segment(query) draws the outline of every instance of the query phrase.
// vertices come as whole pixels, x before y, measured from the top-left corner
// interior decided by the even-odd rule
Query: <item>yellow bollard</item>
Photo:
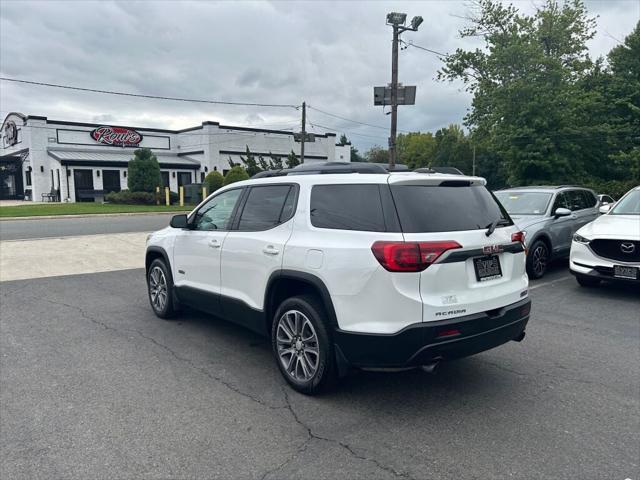
[[[165,187],[165,198],[166,206],[170,206],[170,191],[168,187]]]
[[[185,187],[181,186],[179,188],[179,204],[182,208],[184,205],[184,188]]]
[[[202,200],[206,199],[207,197],[207,188],[203,186],[202,189]]]
[[[160,188],[158,185],[156,188],[156,201],[157,205],[160,205]]]

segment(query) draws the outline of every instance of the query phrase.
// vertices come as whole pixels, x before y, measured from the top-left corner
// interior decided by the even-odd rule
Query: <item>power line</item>
[[[385,127],[377,125],[367,123],[351,119],[344,117],[328,112],[319,109],[309,105],[307,105],[307,108],[316,111],[325,115],[329,116],[345,121],[370,127],[384,130],[388,130],[388,127]],[[410,131],[403,130],[398,130],[403,132],[408,133]]]
[[[309,124],[313,127],[318,127],[322,128],[326,130],[334,131],[338,131],[342,132],[346,134],[364,137],[371,138],[378,140],[384,140],[383,138],[369,135],[362,134],[347,130],[342,129],[338,129],[326,126],[316,123],[309,121]]]
[[[154,99],[166,100],[182,102],[199,103],[223,105],[246,106],[268,107],[279,108],[290,108],[299,109],[298,105],[282,104],[254,103],[246,102],[224,101],[171,97],[140,94],[96,89],[49,83],[3,77],[0,77],[2,81],[12,82],[32,85],[43,86],[87,92],[104,94],[131,97]]]
[[[401,41],[405,46],[405,48],[410,46],[436,55],[441,57],[445,57],[448,55],[445,53],[439,52],[428,48],[417,45],[412,42],[406,42],[401,40]]]

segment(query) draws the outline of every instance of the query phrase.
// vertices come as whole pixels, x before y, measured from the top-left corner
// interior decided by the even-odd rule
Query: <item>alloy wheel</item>
[[[149,290],[151,298],[151,303],[156,311],[161,312],[164,310],[167,300],[168,291],[166,278],[163,271],[159,266],[154,266],[149,275]]]
[[[290,377],[297,381],[308,381],[315,375],[319,364],[319,344],[316,332],[309,318],[302,312],[295,310],[289,310],[282,315],[278,321],[276,337],[278,357],[284,369]]]
[[[548,260],[548,254],[546,246],[542,244],[536,247],[532,254],[533,264],[533,270],[537,276],[541,276],[545,271],[547,266]]]

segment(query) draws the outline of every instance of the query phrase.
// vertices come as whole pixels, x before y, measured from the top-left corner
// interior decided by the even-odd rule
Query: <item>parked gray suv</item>
[[[528,248],[527,265],[527,272],[530,278],[537,279],[544,275],[550,262],[555,259],[569,256],[572,236],[577,230],[597,217],[599,204],[598,198],[592,190],[571,186],[540,186],[536,187],[521,187],[494,192],[515,223],[526,235],[525,240]]]

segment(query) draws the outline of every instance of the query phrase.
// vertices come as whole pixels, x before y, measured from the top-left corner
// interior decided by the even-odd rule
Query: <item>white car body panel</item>
[[[413,241],[456,240],[466,249],[480,249],[485,246],[510,244],[512,234],[519,230],[516,226],[498,228],[488,238],[483,230],[460,232],[405,234],[398,232],[373,232],[316,228],[311,223],[309,210],[312,186],[323,184],[427,184],[438,185],[444,181],[469,181],[475,185],[485,185],[485,179],[458,175],[435,174],[397,173],[392,175],[368,174],[293,175],[238,182],[211,195],[217,195],[231,188],[274,183],[295,183],[299,185],[297,209],[292,219],[269,230],[256,232],[200,232],[167,228],[150,236],[148,245],[161,247],[169,253],[175,284],[189,286],[236,299],[259,311],[264,308],[265,289],[270,276],[279,269],[292,270],[313,275],[323,282],[330,294],[340,330],[377,334],[393,334],[412,324],[453,318],[496,309],[515,303],[527,297],[528,281],[525,271],[525,253],[499,253],[503,277],[481,283],[476,280],[472,259],[454,263],[435,263],[422,272],[390,272],[384,269],[373,255],[371,247],[375,241]],[[264,254],[263,249],[270,245],[279,251],[276,255]],[[221,248],[211,248],[208,243],[215,238],[220,242]],[[181,275],[178,270],[189,272]],[[446,259],[447,253],[438,260]]]

